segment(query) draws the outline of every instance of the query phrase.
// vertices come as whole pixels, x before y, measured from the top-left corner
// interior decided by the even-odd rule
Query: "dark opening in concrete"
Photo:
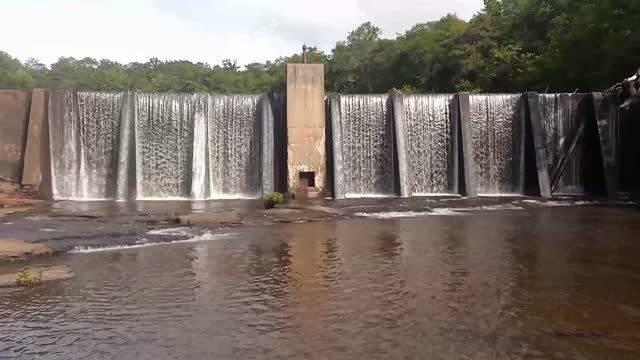
[[[299,172],[299,183],[301,188],[305,189],[309,187],[315,187],[315,172]]]

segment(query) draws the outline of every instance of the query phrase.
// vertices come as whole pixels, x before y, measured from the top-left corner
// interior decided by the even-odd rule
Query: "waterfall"
[[[209,181],[211,192],[209,197],[214,198],[229,197],[259,197],[262,191],[261,153],[260,130],[257,118],[257,111],[259,96],[253,95],[219,96],[213,95],[212,100],[211,113],[208,124],[209,170]]]
[[[119,93],[52,91],[50,97],[50,148],[52,160],[52,186],[55,199],[83,200],[128,199],[152,200],[185,199],[201,200],[218,198],[261,197],[264,186],[268,192],[274,187],[273,132],[269,132],[274,120],[268,96],[240,95]],[[272,140],[267,145],[263,140],[263,133]]]
[[[485,95],[470,95],[470,114],[476,173],[479,188],[477,193],[494,195],[503,194],[519,194],[523,193],[524,169],[524,154],[523,107],[521,103],[521,94],[487,94]]]
[[[457,152],[455,148],[457,140],[453,135],[452,126],[456,120],[456,112],[452,110],[451,105],[454,95],[450,94],[429,94],[427,95],[404,95],[404,115],[407,126],[408,148],[408,166],[410,170],[411,188],[413,195],[450,194],[457,192],[456,178]]]
[[[576,135],[579,123],[578,103],[584,98],[584,94],[540,94],[540,104],[545,140],[545,146],[550,177],[554,175],[554,171],[558,166],[561,158],[567,154],[568,149]],[[554,193],[565,194],[584,194],[584,178],[582,172],[584,157],[584,151],[582,147],[582,139],[577,144],[574,154],[569,158]]]
[[[118,150],[120,135],[120,116],[122,109],[123,95],[119,93],[52,91],[50,95],[50,104],[49,111],[51,164],[53,195],[55,199],[86,200],[97,200],[112,199],[116,197],[118,170]]]
[[[191,194],[191,183],[193,148],[193,126],[196,109],[196,96],[185,94],[150,94],[138,93],[136,101],[136,162],[137,194],[139,199],[188,199]]]
[[[393,125],[387,102],[388,95],[341,95],[340,100],[340,141],[334,144],[334,147],[341,147],[344,161],[344,177],[345,193],[347,197],[356,197],[394,194]]]

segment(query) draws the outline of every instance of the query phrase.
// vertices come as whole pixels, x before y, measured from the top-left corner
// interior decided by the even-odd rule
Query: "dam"
[[[279,94],[241,94],[109,92],[35,89],[32,93],[18,90],[3,90],[0,99],[10,117],[2,125],[5,134],[24,138],[11,156],[3,153],[2,177],[36,188],[44,199],[85,201],[104,200],[200,200],[257,198],[274,191],[300,196],[337,198],[443,196],[595,195],[615,198],[621,193],[636,193],[640,184],[638,171],[639,147],[630,135],[637,126],[632,113],[620,109],[614,96],[599,93],[577,94],[465,94],[324,94],[324,70],[321,64],[289,64],[287,92]]]

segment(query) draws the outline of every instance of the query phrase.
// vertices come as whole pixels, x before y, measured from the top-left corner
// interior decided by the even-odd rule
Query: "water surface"
[[[203,241],[71,254],[52,260],[70,265],[78,275],[71,281],[30,289],[0,290],[0,358],[91,359],[230,359],[234,358],[279,359],[484,359],[507,358],[540,359],[634,359],[640,357],[640,214],[636,209],[579,206],[530,208],[521,210],[486,209],[457,215],[388,219],[369,219],[250,228],[225,236],[210,235]]]

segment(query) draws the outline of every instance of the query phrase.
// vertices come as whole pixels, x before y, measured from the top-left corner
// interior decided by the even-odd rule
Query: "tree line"
[[[396,89],[406,92],[519,92],[527,90],[545,92],[599,91],[626,77],[640,66],[640,0],[485,0],[484,8],[467,22],[451,14],[435,21],[418,24],[393,39],[381,38],[381,29],[368,22],[353,30],[344,41],[338,42],[329,54],[311,46],[308,54],[309,62],[325,63],[326,91],[346,93],[383,93]],[[180,92],[251,93],[284,91],[286,82],[286,64],[303,62],[300,53],[261,63],[253,63],[240,67],[234,60],[226,60],[220,65],[182,61],[162,61],[154,57],[147,62],[123,64],[104,59],[62,57],[49,67],[32,58],[23,63],[4,52],[0,52],[0,88],[73,88],[91,90],[113,91],[130,89],[153,92],[175,91]]]

